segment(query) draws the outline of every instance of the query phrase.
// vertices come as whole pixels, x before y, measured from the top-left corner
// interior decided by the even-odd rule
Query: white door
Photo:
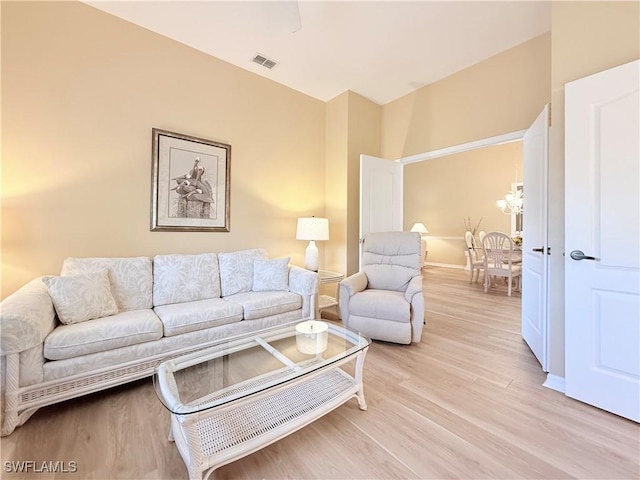
[[[548,246],[547,235],[548,213],[547,203],[548,179],[548,153],[549,109],[547,105],[524,135],[523,139],[524,165],[524,198],[522,262],[522,303],[521,330],[522,336],[540,363],[544,372],[548,371],[547,334],[548,264]]]
[[[640,129],[640,60],[566,84],[565,89],[566,122],[565,127],[565,306],[565,386],[567,395],[630,419],[640,422]]]
[[[365,235],[370,232],[401,231],[403,227],[403,165],[398,162],[383,159],[366,155],[360,155],[360,248]]]

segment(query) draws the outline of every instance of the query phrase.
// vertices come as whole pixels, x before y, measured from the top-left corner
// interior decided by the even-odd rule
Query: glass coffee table
[[[187,467],[191,479],[207,478],[216,468],[241,458],[294,432],[355,397],[361,410],[367,410],[363,389],[363,362],[371,340],[349,330],[318,319],[258,331],[228,339],[199,350],[160,363],[154,375],[154,386],[159,399],[170,412],[171,422],[169,438],[174,441]]]

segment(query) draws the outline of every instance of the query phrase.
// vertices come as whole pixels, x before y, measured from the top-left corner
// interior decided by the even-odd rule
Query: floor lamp
[[[421,257],[422,255],[421,267],[426,262],[427,248],[427,242],[425,238],[424,239],[424,234],[428,234],[428,230],[423,223],[415,223],[411,228],[410,232],[418,232],[421,237]]]

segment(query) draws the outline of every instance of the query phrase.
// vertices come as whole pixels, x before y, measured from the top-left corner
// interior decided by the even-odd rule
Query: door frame
[[[527,130],[522,130],[513,132],[461,144],[440,149],[400,158],[397,161],[403,164],[407,164],[430,160],[450,155],[486,147],[522,140]]]

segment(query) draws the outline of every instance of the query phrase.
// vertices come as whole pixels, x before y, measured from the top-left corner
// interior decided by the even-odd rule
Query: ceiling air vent
[[[261,54],[257,53],[253,58],[252,61],[269,69],[272,69],[279,63],[274,60],[270,59],[267,57]]]

